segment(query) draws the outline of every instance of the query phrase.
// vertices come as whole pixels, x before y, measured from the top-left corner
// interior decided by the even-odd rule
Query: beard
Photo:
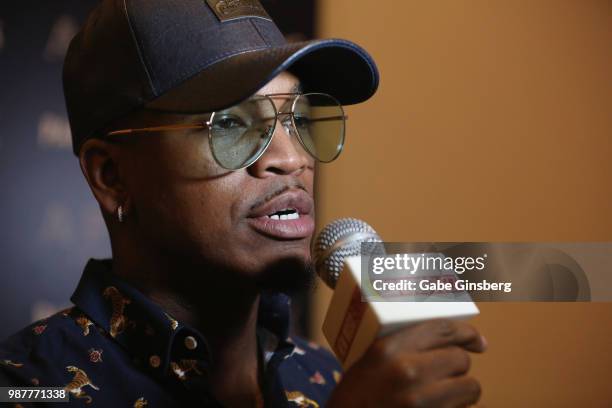
[[[306,261],[302,259],[292,258],[287,258],[278,261],[266,268],[267,269],[258,275],[255,282],[260,291],[281,292],[290,296],[294,296],[306,291],[311,290],[314,286],[315,267],[311,261]]]

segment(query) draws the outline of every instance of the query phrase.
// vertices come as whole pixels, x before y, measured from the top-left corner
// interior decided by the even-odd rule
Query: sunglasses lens
[[[294,105],[294,119],[295,125],[303,144],[306,149],[313,157],[322,162],[330,162],[337,158],[343,148],[345,136],[345,115],[342,107],[336,99],[325,94],[312,93],[301,95],[297,98]]]
[[[211,125],[211,146],[214,157],[220,165],[229,170],[235,170],[248,166],[254,162],[266,148],[270,141],[274,130],[276,113],[273,103],[269,98],[262,97],[260,98],[251,98],[237,105],[224,110],[215,112]]]

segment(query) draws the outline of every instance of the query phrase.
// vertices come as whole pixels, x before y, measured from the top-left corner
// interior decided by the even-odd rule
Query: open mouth
[[[292,208],[288,208],[278,211],[277,211],[271,214],[267,215],[267,217],[273,220],[292,220],[299,219],[300,215],[297,209]]]
[[[247,220],[252,227],[258,232],[269,237],[277,239],[290,239],[288,240],[309,238],[314,232],[313,201],[311,197],[303,190],[291,190],[277,196],[252,210],[248,215]]]

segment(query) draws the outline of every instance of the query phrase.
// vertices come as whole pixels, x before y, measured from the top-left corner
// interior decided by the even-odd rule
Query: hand
[[[440,407],[462,407],[477,403],[482,390],[478,381],[467,375],[470,365],[470,357],[467,351],[480,353],[486,350],[486,342],[474,327],[464,322],[439,319],[416,324],[376,340],[361,358],[348,370],[330,398],[327,407],[405,407],[409,408]]]

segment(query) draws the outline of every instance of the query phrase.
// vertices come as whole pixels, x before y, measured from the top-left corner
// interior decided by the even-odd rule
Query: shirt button
[[[196,339],[192,336],[187,336],[184,340],[185,347],[190,350],[192,350],[196,349],[197,345],[197,343]]]
[[[149,359],[149,363],[153,368],[157,368],[160,366],[161,362],[160,357],[156,355],[152,355]]]

